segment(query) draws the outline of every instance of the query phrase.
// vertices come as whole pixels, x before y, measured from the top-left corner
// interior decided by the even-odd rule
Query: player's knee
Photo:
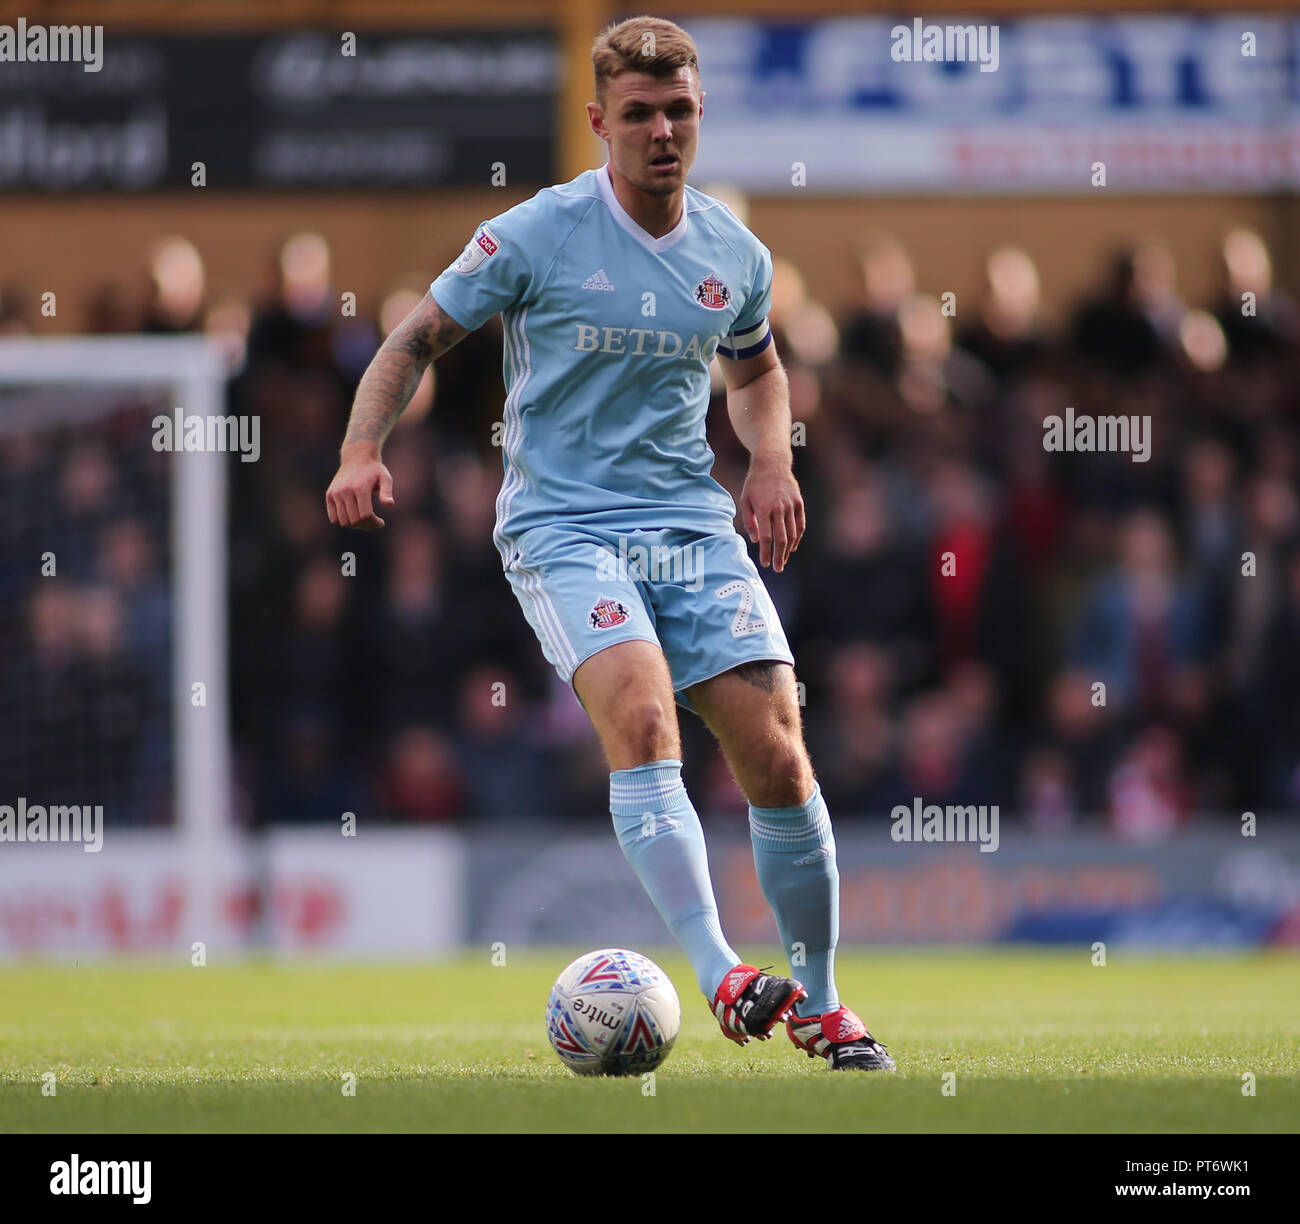
[[[811,764],[801,738],[793,735],[781,735],[765,754],[753,787],[761,797],[750,801],[761,807],[787,807],[802,804],[810,797],[814,782]]]
[[[679,756],[675,713],[662,699],[651,694],[630,699],[620,706],[617,717],[617,737],[624,757],[637,757],[643,762]]]

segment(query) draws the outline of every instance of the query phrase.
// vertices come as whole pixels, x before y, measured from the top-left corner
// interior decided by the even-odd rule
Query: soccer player
[[[494,538],[508,580],[550,663],[570,683],[597,731],[609,764],[611,817],[624,853],[690,961],[725,1035],[741,1045],[784,1022],[795,1046],[839,1069],[894,1070],[892,1057],[838,997],[832,968],[838,929],[838,875],[830,820],[803,742],[792,656],[774,606],[734,524],[736,504],[711,475],[714,456],[705,439],[711,360],[721,358],[730,421],[751,457],[739,508],[762,565],[781,572],[805,531],[804,505],[792,469],[789,388],[768,325],[772,269],[770,253],[722,203],[687,186],[703,112],[697,50],[689,35],[671,22],[640,16],[609,27],[593,44],[595,95],[587,119],[608,150],[608,164],[548,189],[479,226],[459,258],[433,282],[428,295],[387,338],[359,384],[336,475],[325,497],[331,523],[365,530],[384,526],[375,508],[394,505],[393,479],[381,460],[381,444],[431,361],[500,312],[505,332],[504,470]],[[721,931],[700,822],[681,781],[681,746],[673,699],[705,719],[747,799],[757,876],[802,982],[742,964]]]

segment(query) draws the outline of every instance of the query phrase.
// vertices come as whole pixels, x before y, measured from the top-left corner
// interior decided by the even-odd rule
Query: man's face
[[[669,78],[627,71],[606,82],[604,104],[587,104],[592,129],[608,144],[611,165],[635,187],[652,195],[670,195],[682,188],[696,155],[703,96],[693,69],[684,66]]]

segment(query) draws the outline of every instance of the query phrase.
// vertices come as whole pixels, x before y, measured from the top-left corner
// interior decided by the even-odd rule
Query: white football
[[[546,1014],[548,1038],[560,1059],[575,1073],[590,1075],[636,1075],[653,1070],[667,1057],[680,1031],[681,1005],[670,979],[654,962],[636,952],[620,949],[602,949],[580,956],[561,973],[550,993]]]

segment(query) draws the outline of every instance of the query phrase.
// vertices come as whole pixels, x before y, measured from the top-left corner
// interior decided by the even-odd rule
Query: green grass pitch
[[[863,1016],[899,1061],[897,1075],[835,1073],[794,1050],[784,1035],[740,1049],[722,1038],[679,954],[645,948],[672,975],[684,1003],[683,1033],[655,1079],[578,1079],[561,1066],[547,1043],[541,1014],[552,980],[580,949],[508,953],[505,967],[492,967],[488,952],[439,964],[396,967],[25,967],[0,970],[0,1132],[675,1132],[748,1130],[862,1132],[1294,1132],[1300,1128],[1300,956],[1274,952],[1235,957],[1135,958],[1113,949],[1106,967],[1092,967],[1089,950],[1046,952],[949,950],[842,950],[836,967],[843,998]],[[56,1092],[43,1095],[41,1078],[52,1071]],[[1254,1075],[1254,1096],[1243,1093],[1243,1074]],[[353,1096],[342,1091],[348,1073],[356,1077]]]

